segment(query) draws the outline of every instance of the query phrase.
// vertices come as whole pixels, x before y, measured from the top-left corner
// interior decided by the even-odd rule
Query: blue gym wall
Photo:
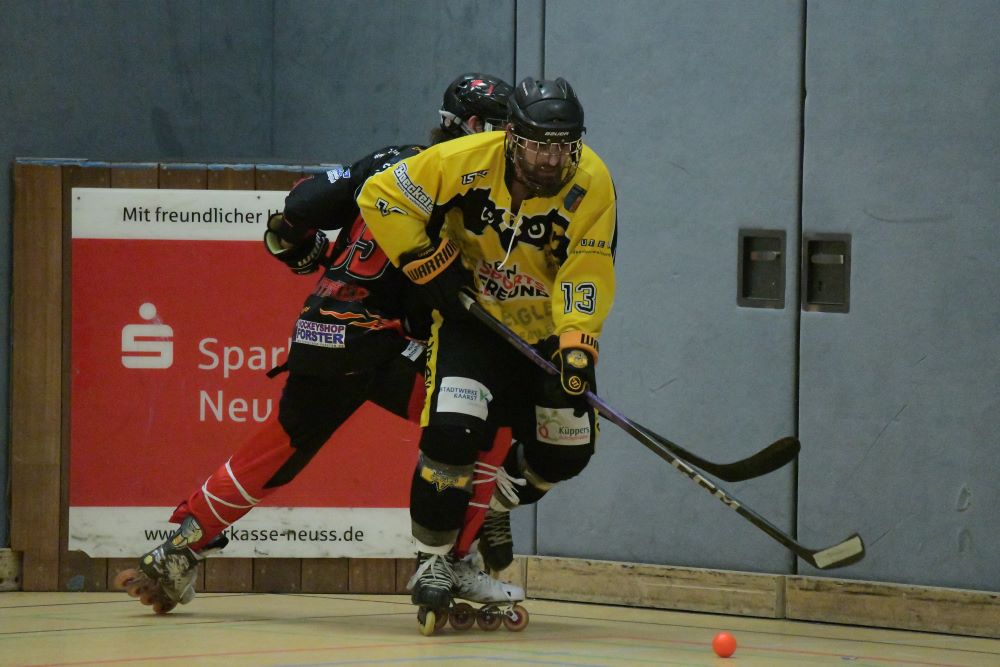
[[[850,578],[1000,590],[1000,495],[995,474],[1000,422],[1000,276],[995,255],[1000,241],[1000,47],[1000,5],[992,0],[835,1],[805,0],[632,0],[622,3],[572,0],[440,1],[51,2],[0,0],[0,39],[9,55],[0,61],[0,269],[2,330],[9,335],[11,160],[15,157],[74,157],[110,160],[350,161],[381,143],[425,140],[444,84],[461,70],[484,69],[513,80],[526,75],[565,76],[574,84],[587,110],[588,142],[607,161],[619,194],[618,299],[602,340],[600,392],[613,406],[709,459],[737,459],[786,434],[800,435],[804,450],[797,465],[759,480],[724,486],[787,532],[818,548],[859,529],[870,545],[867,560],[834,574]],[[515,513],[515,539],[520,552],[768,572],[815,573],[621,432],[605,423],[598,454],[582,476],[554,490],[538,509]],[[801,237],[825,233],[852,235],[851,302],[848,313],[802,312],[798,306]],[[785,231],[785,308],[743,308],[737,304],[737,236],[742,228]],[[0,479],[6,479],[7,386],[0,383]],[[10,346],[1,345],[0,368],[9,376]],[[8,544],[9,526],[2,520],[0,546]]]

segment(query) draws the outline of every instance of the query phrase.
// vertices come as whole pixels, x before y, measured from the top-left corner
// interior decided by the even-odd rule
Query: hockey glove
[[[471,274],[462,265],[458,246],[449,240],[444,238],[436,248],[430,248],[410,256],[401,257],[402,271],[416,286],[426,304],[430,307],[439,311],[443,317],[460,317],[467,316],[468,312],[461,304],[458,298],[459,291],[472,288]]]
[[[595,367],[598,355],[598,346],[597,339],[587,334],[578,331],[562,333],[559,338],[558,348],[551,356],[552,362],[560,372],[560,381],[563,392],[572,397],[582,397],[585,391],[596,391]]]
[[[326,235],[321,230],[316,230],[311,234],[295,245],[287,245],[279,235],[277,231],[283,223],[283,213],[275,213],[270,216],[267,229],[264,236],[264,243],[269,253],[287,265],[294,273],[302,275],[314,273],[326,257],[329,241]]]

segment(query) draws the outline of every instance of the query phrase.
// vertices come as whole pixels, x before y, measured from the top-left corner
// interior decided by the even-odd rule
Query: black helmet
[[[573,89],[565,79],[559,78],[554,81],[548,80],[538,80],[528,77],[521,81],[508,101],[508,122],[513,124],[515,133],[527,139],[544,143],[575,141],[581,138],[584,131],[584,111]]]
[[[506,155],[515,177],[537,196],[552,196],[559,192],[575,175],[582,151],[582,136],[585,131],[583,108],[569,83],[561,78],[554,80],[538,80],[528,77],[521,81],[508,100],[508,122],[511,126],[506,145]]]
[[[482,73],[466,73],[451,82],[444,93],[442,106],[439,112],[441,117],[441,129],[451,136],[460,136],[464,134],[474,134],[475,130],[466,123],[474,115],[482,120],[485,126],[485,131],[502,128],[507,116],[507,100],[512,91],[511,85],[497,77]]]

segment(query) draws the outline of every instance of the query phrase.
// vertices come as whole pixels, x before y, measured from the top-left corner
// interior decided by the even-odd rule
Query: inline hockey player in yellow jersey
[[[427,396],[421,419],[420,455],[411,486],[412,531],[419,545],[418,568],[410,584],[423,632],[429,633],[451,605],[453,572],[449,557],[472,491],[473,467],[479,451],[489,447],[498,424],[511,424],[516,442],[503,464],[505,483],[498,483],[480,539],[480,549],[489,568],[498,569],[510,563],[509,525],[508,512],[515,506],[536,502],[555,484],[579,474],[592,456],[597,432],[596,415],[582,397],[586,389],[594,390],[599,336],[614,299],[614,256],[617,240],[615,191],[609,172],[599,157],[582,143],[585,113],[575,93],[565,79],[520,81],[508,100],[508,119],[503,132],[488,132],[437,145],[368,179],[357,201],[368,227],[393,264],[399,266],[435,310],[426,373]],[[562,375],[550,377],[469,316],[458,300],[459,290],[468,290],[483,307],[552,359]]]
[[[145,554],[136,566],[117,573],[114,583],[162,614],[194,599],[198,563],[228,543],[225,531],[271,493],[294,480],[335,432],[366,399],[402,417],[410,417],[409,404],[421,405],[423,388],[413,382],[424,368],[422,343],[429,333],[430,310],[413,297],[411,283],[394,267],[370,237],[356,205],[356,194],[367,177],[425,149],[421,146],[401,145],[379,148],[346,168],[316,174],[297,183],[286,198],[284,211],[270,219],[264,240],[268,252],[299,275],[321,271],[321,277],[298,315],[287,366],[288,374],[276,419],[252,437],[180,503],[170,520],[181,525],[164,542]],[[440,126],[432,130],[432,144],[503,126],[511,86],[496,76],[474,72],[461,75],[446,87],[440,110]],[[454,559],[455,597],[486,605],[480,615],[469,608],[464,617],[466,628],[480,618],[489,620],[491,608],[519,609],[516,629],[528,623],[527,612],[514,604],[524,598],[521,587],[495,580],[479,570],[472,558]],[[343,330],[343,340],[335,345],[298,335],[299,330]],[[340,230],[335,240],[328,240],[323,230]],[[477,530],[475,506],[467,530]],[[419,389],[419,396],[412,401],[412,390]]]

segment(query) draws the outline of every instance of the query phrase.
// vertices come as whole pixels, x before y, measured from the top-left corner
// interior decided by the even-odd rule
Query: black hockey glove
[[[458,246],[449,240],[444,238],[436,248],[430,248],[410,256],[401,257],[402,271],[416,286],[419,293],[428,306],[439,311],[446,318],[468,317],[468,312],[459,301],[458,295],[461,290],[470,290],[472,286],[471,274],[463,267]]]
[[[313,234],[303,239],[297,244],[286,247],[278,233],[283,223],[283,213],[275,213],[270,216],[267,229],[264,236],[264,243],[269,253],[287,265],[294,273],[303,275],[312,273],[318,269],[325,258],[329,243],[327,236],[320,230],[314,230]]]
[[[571,398],[582,398],[586,391],[596,392],[596,379],[595,370],[598,354],[598,340],[591,335],[576,331],[563,333],[552,347],[558,346],[551,354],[550,358],[560,373],[559,379],[562,391]],[[581,403],[579,407],[584,408],[585,404]]]

